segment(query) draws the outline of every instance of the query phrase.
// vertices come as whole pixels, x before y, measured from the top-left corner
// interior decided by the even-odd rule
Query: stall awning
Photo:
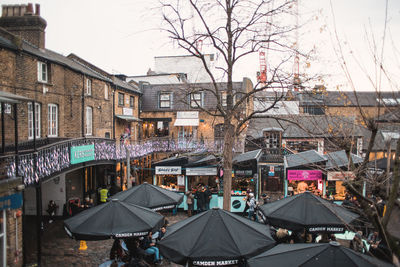
[[[137,122],[142,121],[140,119],[130,115],[115,115],[115,117],[128,121],[135,121]]]
[[[199,119],[197,118],[179,118],[175,120],[174,126],[199,126]]]

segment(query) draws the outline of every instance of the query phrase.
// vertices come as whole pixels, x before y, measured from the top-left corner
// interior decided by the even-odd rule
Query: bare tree
[[[201,60],[209,76],[213,87],[207,91],[212,93],[217,100],[216,112],[201,109],[211,115],[222,118],[224,126],[223,166],[224,170],[224,210],[230,210],[232,181],[232,165],[233,151],[235,140],[246,127],[249,120],[256,115],[268,111],[281,98],[277,97],[274,103],[260,110],[243,110],[244,104],[253,98],[256,93],[266,89],[277,90],[287,89],[293,82],[292,68],[295,46],[292,34],[297,26],[293,17],[296,13],[294,9],[296,0],[192,0],[186,1],[172,0],[170,1],[161,1],[165,25],[165,29],[177,45]],[[232,87],[234,73],[238,64],[260,49],[267,49],[276,55],[277,60],[273,63],[272,56],[269,60],[268,79],[264,84],[256,84],[252,90],[245,92],[235,92]],[[207,65],[203,54],[199,47],[199,43],[216,51],[218,58],[216,68],[219,72],[213,72]],[[226,107],[222,102],[220,89],[218,85],[219,80],[227,83],[226,94]],[[194,89],[189,89],[191,94]]]

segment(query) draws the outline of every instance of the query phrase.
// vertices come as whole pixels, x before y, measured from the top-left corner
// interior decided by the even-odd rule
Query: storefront
[[[353,180],[355,177],[354,172],[348,171],[331,171],[327,173],[326,192],[327,197],[334,200],[340,201],[344,200],[347,192],[345,186],[343,186],[343,182],[346,180]]]
[[[259,166],[261,175],[260,184],[260,191],[261,193],[268,192],[278,192],[282,193],[283,191],[283,185],[284,169],[283,165],[269,164],[260,164]]]
[[[326,189],[324,181],[326,179],[324,174],[322,170],[324,170],[326,166],[327,159],[325,157],[314,150],[311,150],[284,156],[285,178],[285,184],[284,188],[285,190],[284,197],[301,193],[308,191],[312,192],[317,195],[321,196],[325,196],[325,189]]]
[[[287,170],[288,190],[288,194],[293,195],[301,193],[308,191],[312,192],[317,195],[321,196],[324,195],[324,190],[323,175],[322,171],[318,170]]]
[[[186,189],[185,179],[185,175],[183,166],[188,163],[188,157],[172,157],[157,162],[152,165],[152,169],[154,167],[153,184],[169,190],[178,192],[184,194]],[[185,207],[183,201],[177,208],[181,208]]]

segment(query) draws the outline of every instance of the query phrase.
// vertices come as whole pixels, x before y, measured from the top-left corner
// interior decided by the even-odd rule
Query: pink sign
[[[322,178],[322,172],[318,170],[288,170],[287,179],[290,180],[321,180]]]

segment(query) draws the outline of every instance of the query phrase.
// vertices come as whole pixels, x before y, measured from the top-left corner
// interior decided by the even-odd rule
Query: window
[[[124,94],[122,93],[118,93],[118,105],[120,106],[124,106]]]
[[[109,98],[109,89],[108,84],[105,84],[104,87],[104,97],[107,101]]]
[[[42,62],[38,62],[38,80],[39,82],[43,82],[47,83],[49,81],[48,76],[48,67],[46,63]]]
[[[32,103],[28,103],[28,139],[33,139],[34,135],[33,134],[34,129],[33,120],[33,112]],[[41,107],[39,103],[35,103],[35,124],[36,134],[36,138],[40,138],[40,128],[41,122],[40,124]]]
[[[227,105],[227,92],[221,92],[221,102],[222,106],[226,107]]]
[[[264,132],[264,136],[265,140],[266,148],[280,148],[280,133],[276,132]]]
[[[171,93],[169,93],[161,92],[159,96],[159,107],[162,108],[170,108],[171,106]]]
[[[5,103],[3,103],[4,107],[4,113],[7,114],[11,114],[11,108],[12,110],[11,104]],[[2,111],[1,105],[0,104],[0,114]]]
[[[92,135],[92,108],[90,107],[86,107],[86,130],[85,135]]]
[[[130,107],[134,108],[135,104],[135,100],[134,96],[130,96],[130,102],[129,103]]]
[[[86,95],[92,95],[92,80],[90,79],[86,79]]]
[[[202,104],[202,93],[192,93],[190,96],[190,107],[195,108],[204,106]]]
[[[49,104],[48,107],[48,137],[57,137],[58,135],[58,106],[55,104]]]
[[[317,106],[305,106],[303,107],[304,113],[307,113],[311,115],[323,115],[325,114],[324,109],[323,107]]]

